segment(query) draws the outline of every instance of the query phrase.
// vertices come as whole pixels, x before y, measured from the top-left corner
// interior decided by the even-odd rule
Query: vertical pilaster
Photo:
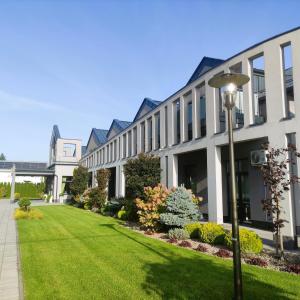
[[[14,163],[13,166],[11,170],[11,194],[10,198],[11,202],[14,202],[15,198],[15,178],[16,168]]]
[[[193,139],[197,139],[195,138],[199,137],[199,131],[198,133],[199,125],[198,127],[199,121],[199,100],[198,102],[199,95],[196,94],[198,94],[196,88],[193,88],[192,91],[192,125]]]
[[[178,159],[177,155],[169,155],[168,158],[168,184],[169,188],[173,187],[177,187],[178,185]]]
[[[183,143],[186,139],[186,114],[185,103],[185,99],[182,95],[180,98],[180,143]]]

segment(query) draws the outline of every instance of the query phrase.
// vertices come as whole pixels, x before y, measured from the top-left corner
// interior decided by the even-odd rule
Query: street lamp
[[[238,221],[237,205],[236,192],[234,148],[233,140],[232,117],[232,110],[235,105],[235,101],[237,93],[237,88],[247,83],[250,79],[247,75],[241,74],[225,73],[220,75],[215,76],[208,81],[208,84],[212,87],[217,88],[221,88],[223,97],[224,105],[227,109],[229,144],[230,175],[230,182],[232,202],[232,234],[233,256],[234,278],[234,299],[239,300],[243,299],[242,282],[241,260]]]

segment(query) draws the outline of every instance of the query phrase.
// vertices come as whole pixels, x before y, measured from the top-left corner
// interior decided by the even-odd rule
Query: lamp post
[[[241,264],[240,247],[239,234],[236,190],[235,162],[234,153],[233,133],[232,122],[232,110],[235,105],[235,101],[237,92],[237,87],[241,86],[245,84],[249,81],[249,76],[242,74],[225,73],[220,75],[215,76],[208,81],[208,84],[212,87],[217,88],[221,88],[223,93],[224,106],[226,107],[227,111],[228,126],[229,144],[230,177],[231,196],[232,216],[232,234],[233,256],[234,278],[234,299],[239,300],[243,299],[242,278]]]

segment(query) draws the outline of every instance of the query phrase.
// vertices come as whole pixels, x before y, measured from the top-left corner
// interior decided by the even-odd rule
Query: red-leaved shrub
[[[214,254],[217,256],[223,258],[227,258],[231,257],[231,254],[228,250],[224,249],[220,249]]]
[[[268,262],[265,260],[259,257],[252,257],[247,259],[246,260],[246,261],[248,264],[255,265],[262,267],[266,267],[268,266]]]
[[[182,247],[191,248],[192,246],[192,244],[188,241],[185,240],[183,241],[178,245]]]
[[[295,273],[299,275],[300,273],[300,264],[291,264],[286,267],[286,271],[289,272]]]
[[[200,244],[197,246],[198,247],[194,249],[197,251],[204,252],[208,252],[208,248],[204,245]]]
[[[172,243],[177,243],[178,242],[177,239],[172,239],[172,238],[168,240],[168,242],[174,244]]]

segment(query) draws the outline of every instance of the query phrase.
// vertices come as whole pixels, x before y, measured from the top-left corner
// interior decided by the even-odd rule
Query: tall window
[[[145,122],[141,123],[141,152],[144,153],[145,151]]]
[[[286,44],[282,46],[282,51],[283,73],[283,83],[285,95],[285,117],[290,118],[294,117],[295,115],[295,101],[294,97],[293,76],[292,54],[291,44]]]
[[[122,157],[125,158],[126,158],[126,134],[124,134],[123,137],[123,144],[122,142],[123,146],[123,153]]]
[[[127,140],[128,144],[128,151],[127,156],[130,157],[132,156],[132,134],[130,130],[128,133],[128,142]]]
[[[252,97],[253,105],[252,103],[253,109],[253,124],[261,124],[267,121],[267,117],[266,102],[265,79],[265,75],[264,56],[262,55],[251,60],[250,59],[252,71],[252,88],[253,92]]]
[[[188,140],[192,140],[193,136],[193,131],[192,127],[193,123],[192,122],[192,102],[189,102],[187,105],[187,136]]]
[[[67,194],[70,195],[71,193],[70,186],[72,182],[73,177],[71,176],[63,176],[62,179],[61,193]]]
[[[180,101],[178,98],[173,104],[173,110],[174,128],[174,144],[176,144],[180,143]]]
[[[148,142],[147,140],[148,144],[148,149],[146,150],[151,151],[152,151],[152,117],[148,119],[147,122],[147,126]]]
[[[154,117],[155,121],[155,150],[159,149],[160,147],[160,112],[159,112],[155,114],[155,119]]]
[[[164,109],[165,117],[165,147],[168,147],[168,108],[166,105]]]
[[[118,160],[117,159],[117,140],[114,140],[113,144],[114,146],[114,161]]]
[[[237,90],[237,94],[234,108],[233,109],[233,126],[236,128],[240,128],[244,126],[244,116],[243,97],[243,90],[241,85]],[[242,73],[242,64],[241,62],[234,65],[230,68],[230,72],[233,73],[238,73],[238,74]]]
[[[134,127],[133,130],[133,145],[132,154],[134,157],[137,153],[137,127]]]

